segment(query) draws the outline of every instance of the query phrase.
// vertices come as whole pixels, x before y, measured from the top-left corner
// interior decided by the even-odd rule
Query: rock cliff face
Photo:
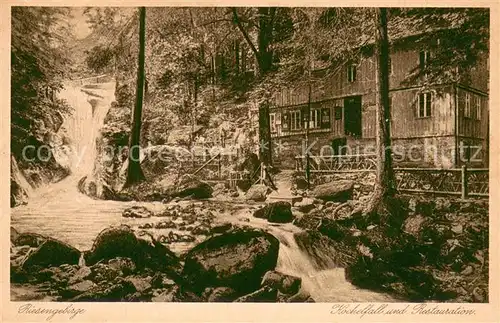
[[[104,125],[101,129],[96,141],[96,152],[93,170],[91,174],[81,179],[78,185],[80,191],[92,197],[103,199],[112,199],[112,192],[120,191],[125,181],[128,138],[129,134],[130,114],[130,110],[122,108],[113,102],[104,121]]]
[[[10,203],[11,207],[24,204],[26,203],[28,198],[31,187],[24,176],[19,169],[17,162],[13,156],[11,156],[11,174],[10,178],[11,182],[10,187],[11,192],[10,193]]]
[[[11,207],[13,207],[27,203],[29,198],[30,193],[33,189],[49,183],[56,182],[61,180],[70,174],[70,166],[71,150],[69,149],[70,141],[66,129],[63,125],[63,116],[58,117],[47,117],[36,122],[33,126],[33,134],[29,139],[25,146],[22,155],[17,157],[11,154],[11,186],[10,201]]]
[[[81,192],[92,197],[102,199],[114,199],[114,192],[120,191],[125,181],[126,167],[126,162],[128,154],[128,140],[130,131],[131,119],[131,107],[133,106],[132,95],[133,92],[129,85],[120,85],[117,83],[115,89],[115,95],[116,101],[112,102],[104,118],[103,124],[95,138],[96,146],[95,160],[93,160],[93,168],[90,174],[80,179],[78,187]]]

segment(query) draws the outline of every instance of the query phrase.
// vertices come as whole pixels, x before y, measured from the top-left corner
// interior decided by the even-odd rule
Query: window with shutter
[[[300,110],[296,110],[291,112],[291,125],[290,129],[293,130],[297,130],[301,129],[301,112]]]
[[[480,96],[476,96],[476,107],[475,105],[476,111],[476,120],[481,120],[481,98]]]
[[[424,51],[420,51],[419,56],[419,65],[421,70],[423,70],[425,67],[425,53]]]
[[[471,116],[471,102],[470,93],[466,93],[465,96],[465,102],[464,117],[466,118],[470,118]]]
[[[426,50],[422,50],[424,51],[420,51],[419,55],[420,69],[423,70],[428,66],[430,59],[430,52]]]
[[[290,113],[288,112],[283,112],[282,115],[282,123],[281,128],[282,126],[283,131],[289,131],[290,129]]]
[[[431,93],[426,93],[426,115],[427,117],[431,116],[431,108],[432,98]]]
[[[334,109],[334,119],[337,120],[341,120],[342,118],[342,113],[343,107],[341,106],[335,106]]]
[[[349,64],[347,70],[347,81],[351,83],[356,81],[356,65],[352,64]]]
[[[419,94],[418,104],[418,118],[430,117],[432,112],[432,95],[429,91],[428,93],[423,93]]]
[[[275,113],[271,113],[269,114],[270,120],[270,127],[271,133],[275,133],[277,132],[276,123],[276,115]]]
[[[307,122],[309,122],[308,107],[309,106],[303,106],[300,110],[301,122],[302,126],[301,127],[305,128],[303,129],[307,128]]]
[[[312,129],[316,129],[321,127],[321,116],[320,109],[311,109],[310,114],[309,128]]]
[[[419,110],[418,117],[424,117],[425,111],[425,101],[424,94],[420,94],[419,99]]]
[[[321,128],[326,129],[330,128],[331,127],[330,114],[330,108],[324,108],[322,109],[321,110],[321,116],[322,114],[321,121]]]

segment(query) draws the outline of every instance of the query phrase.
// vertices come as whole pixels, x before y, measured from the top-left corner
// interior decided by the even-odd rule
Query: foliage
[[[346,62],[362,59],[363,55],[371,54],[375,44],[373,10],[369,8],[348,8],[240,7],[236,8],[218,7],[205,8],[167,7],[148,8],[148,23],[146,37],[146,90],[145,123],[156,124],[151,128],[164,131],[172,127],[200,122],[203,115],[212,115],[228,102],[248,102],[255,107],[283,88],[304,87],[312,78],[315,89],[320,88],[326,79],[339,72]],[[466,73],[456,74],[457,66],[461,71],[469,69],[488,50],[489,28],[489,13],[487,9],[390,8],[389,12],[388,33],[390,42],[395,46],[428,46],[436,36],[435,31],[442,34],[440,45],[433,45],[433,59],[425,71],[417,69],[407,79],[408,84],[419,81],[425,73],[427,83],[455,80]],[[109,50],[117,53],[118,82],[129,88],[129,95],[133,96],[137,59],[137,17],[114,9],[91,8],[89,12],[95,31],[104,34],[101,29],[113,31],[107,33]]]
[[[88,68],[92,70],[95,73],[101,73],[109,69],[112,63],[115,54],[112,49],[102,46],[95,46],[91,51],[87,51],[86,63]]]
[[[393,11],[393,19],[398,22],[405,21],[413,26],[412,30],[415,35],[408,38],[403,42],[403,46],[413,45],[420,46],[424,44],[431,52],[431,59],[424,69],[416,68],[407,79],[405,84],[411,84],[423,79],[426,84],[457,82],[464,82],[468,81],[470,69],[479,62],[489,55],[489,9],[485,8],[435,8],[431,10],[418,8],[410,8]]]
[[[12,7],[11,74],[11,150],[15,157],[19,157],[24,146],[28,144],[39,144],[45,140],[36,134],[46,126],[53,124],[53,120],[60,120],[61,116],[69,111],[69,107],[63,102],[56,99],[55,94],[61,89],[69,61],[65,53],[65,44],[73,38],[65,19],[69,14],[69,9],[53,7]]]

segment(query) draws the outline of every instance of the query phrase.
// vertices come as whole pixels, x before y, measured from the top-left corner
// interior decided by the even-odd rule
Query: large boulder
[[[207,287],[227,286],[241,293],[247,293],[258,289],[263,276],[266,272],[275,268],[277,262],[279,247],[279,241],[269,233],[257,230],[241,230],[222,234],[211,238],[201,243],[188,252],[186,257],[183,275],[195,291],[201,292]]]
[[[268,204],[262,208],[255,211],[253,215],[254,217],[266,219],[270,222],[277,223],[285,223],[292,222],[294,218],[291,209],[291,204],[287,202],[281,201],[276,202]]]
[[[208,184],[200,180],[194,176],[187,174],[181,177],[178,182],[173,191],[170,195],[172,197],[181,197],[179,198],[190,197],[200,199],[212,197],[213,191],[212,187]]]
[[[123,275],[120,271],[115,269],[111,267],[107,264],[101,262],[96,264],[95,264],[90,267],[88,267],[90,271],[87,278],[95,282],[100,283],[113,281],[116,278]]]
[[[322,234],[326,236],[335,241],[340,241],[344,239],[346,237],[348,230],[347,228],[339,224],[339,222],[326,218],[322,218],[319,223],[319,224],[316,229]]]
[[[176,255],[146,232],[143,231],[135,233],[130,227],[124,225],[116,227],[110,227],[100,232],[95,240],[91,250],[86,253],[85,258],[87,265],[93,265],[100,261],[106,261],[118,257],[129,258],[137,265],[138,269],[149,268],[164,272],[170,272],[175,273],[179,271],[180,265],[179,260]]]
[[[96,285],[95,283],[89,280],[85,280],[80,282],[74,283],[70,285],[65,289],[61,292],[63,298],[68,299],[66,298],[71,298],[84,293],[88,292],[97,286]]]
[[[70,302],[93,302],[91,301],[109,302],[126,301],[128,296],[133,294],[137,291],[133,283],[128,280],[119,277],[111,282],[92,285],[93,284],[87,283],[78,291],[78,295],[74,297],[69,299]],[[71,292],[75,292],[74,287]],[[71,294],[66,296],[67,297],[71,295]]]
[[[316,198],[324,201],[341,202],[345,202],[353,198],[354,181],[344,180],[340,181],[331,182],[319,185],[315,187],[311,195]]]
[[[217,234],[226,232],[232,229],[233,227],[234,226],[230,223],[226,222],[215,226],[211,228],[210,232],[213,234]]]
[[[130,227],[123,225],[116,227],[109,227],[100,232],[96,238],[90,251],[85,256],[85,261],[87,265],[92,265],[102,260],[106,261],[118,257],[127,257],[135,260],[138,256],[138,242],[134,233]]]
[[[245,199],[248,200],[259,202],[261,202],[265,201],[270,190],[267,186],[262,184],[257,184],[259,185],[254,185],[246,192]]]
[[[440,293],[439,286],[436,279],[430,272],[418,267],[405,267],[393,262],[393,258],[387,260],[376,257],[359,256],[355,262],[346,268],[345,275],[346,279],[354,285],[361,288],[383,291],[399,295],[411,302],[423,302],[429,300],[438,299]]]
[[[294,181],[294,183],[297,189],[301,190],[305,190],[307,189],[309,185],[307,179],[303,176],[297,176]]]
[[[16,246],[27,246],[34,247],[34,248],[38,247],[45,242],[48,238],[48,237],[36,233],[32,233],[26,232],[28,233],[22,233],[14,236],[13,244]]]
[[[289,295],[293,295],[299,292],[301,285],[301,278],[289,275],[284,274],[276,271],[270,271],[265,274],[261,284],[262,287],[269,286],[279,291],[284,294]]]
[[[415,214],[417,215],[411,215],[405,220],[403,224],[403,228],[404,232],[405,232],[412,235],[417,238],[419,238],[422,234],[422,230],[424,226],[430,221],[423,216],[419,214]]]
[[[144,293],[148,291],[152,288],[151,281],[151,277],[147,276],[148,277],[134,276],[130,276],[126,278],[126,280],[131,282],[134,286],[137,291],[141,293]]]
[[[316,208],[316,207],[314,199],[310,198],[303,198],[302,201],[297,202],[294,206],[301,212],[306,213],[310,212],[311,211]]]
[[[61,287],[70,285],[87,279],[86,275],[79,273],[79,265],[70,265],[64,264],[64,265],[42,269],[36,272],[37,273],[33,272],[35,280],[41,283],[48,282],[53,287]],[[76,277],[77,274],[78,272],[78,277]]]
[[[128,275],[136,271],[136,265],[131,259],[127,258],[117,257],[118,258],[110,259],[108,262],[108,266],[112,269],[116,270],[124,275]]]
[[[81,253],[80,251],[66,243],[52,238],[47,238],[47,240],[40,245],[37,249],[27,255],[27,256],[22,264],[22,268],[26,270],[44,268],[48,268],[52,266],[59,266],[65,264],[76,265],[78,264]]]

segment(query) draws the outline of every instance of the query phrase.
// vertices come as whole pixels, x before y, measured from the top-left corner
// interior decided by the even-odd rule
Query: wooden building
[[[487,56],[482,56],[472,69],[460,72],[467,74],[466,81],[422,86],[420,82],[408,83],[408,76],[432,59],[432,50],[417,42],[413,44],[406,36],[405,46],[397,46],[397,42],[391,42],[389,69],[390,69],[391,133],[395,165],[403,166],[432,167],[446,168],[457,167],[465,163],[477,167],[488,167],[488,99],[489,61]],[[356,62],[348,61],[340,63],[333,72],[320,77],[309,86],[303,84],[291,87],[275,94],[270,112],[271,135],[273,143],[273,163],[284,168],[293,168],[295,156],[304,154],[306,147],[305,138],[308,121],[309,127],[307,144],[310,153],[316,156],[338,154],[335,139],[346,142],[341,154],[374,154],[376,123],[376,61],[373,51],[367,50],[357,58]],[[327,74],[323,71],[315,71],[316,74]]]

